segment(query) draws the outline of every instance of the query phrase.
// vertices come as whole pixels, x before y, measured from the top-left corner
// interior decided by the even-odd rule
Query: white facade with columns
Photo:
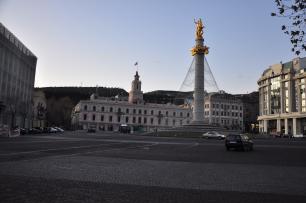
[[[296,58],[289,62],[282,64],[276,64],[271,66],[263,72],[262,77],[258,80],[259,90],[259,110],[260,110],[258,119],[260,132],[265,133],[289,134],[294,136],[298,134],[306,134],[306,57],[302,58]]]
[[[143,99],[143,94],[141,90],[141,82],[139,78],[138,72],[136,72],[128,98],[111,98],[99,97],[93,94],[89,100],[81,100],[75,107],[72,113],[72,124],[79,129],[88,129],[88,127],[95,128],[102,131],[118,131],[121,125],[129,125],[133,131],[153,131],[162,128],[168,128],[181,126],[190,123],[192,119],[192,108],[179,106],[171,104],[161,104],[145,103]]]

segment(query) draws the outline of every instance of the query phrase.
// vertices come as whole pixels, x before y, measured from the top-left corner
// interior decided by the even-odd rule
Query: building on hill
[[[264,71],[258,82],[259,90],[259,117],[258,117],[260,132],[265,133],[289,134],[291,135],[306,134],[306,57],[302,58],[296,58],[289,62],[272,65]]]
[[[0,23],[0,102],[3,107],[0,113],[0,124],[4,124],[10,126],[11,128],[16,126],[25,127],[31,127],[32,115],[32,98],[34,86],[37,58],[19,39]]]
[[[144,102],[143,97],[143,93],[141,90],[141,83],[140,79],[137,71],[132,82],[131,88],[128,99],[125,97],[112,97],[110,98],[100,97],[94,93],[89,100],[82,100],[74,107],[72,114],[72,125],[79,129],[95,128],[96,130],[115,131],[119,131],[120,126],[128,126],[135,131],[153,131],[159,128],[168,128],[180,126],[187,124],[192,120],[192,112],[191,108],[187,108],[182,106],[178,106],[173,104],[157,104]]]
[[[227,129],[233,130],[237,130],[241,131],[244,130],[243,121],[243,104],[241,100],[237,98],[233,95],[223,92],[225,91],[221,91],[217,93],[207,93],[204,98],[204,120],[205,122],[210,124],[222,126],[226,128]]]

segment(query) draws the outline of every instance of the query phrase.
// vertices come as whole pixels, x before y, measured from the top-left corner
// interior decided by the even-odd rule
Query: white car
[[[56,132],[61,132],[61,133],[65,131],[61,128],[59,127],[52,127],[54,128],[58,131]]]
[[[207,132],[202,135],[202,137],[207,139],[211,138],[216,139],[225,139],[225,135],[219,133],[215,131],[210,131],[212,132]]]

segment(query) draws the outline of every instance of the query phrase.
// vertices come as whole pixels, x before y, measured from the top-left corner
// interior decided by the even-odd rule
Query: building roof
[[[29,56],[31,56],[37,58],[21,41],[11,32],[1,23],[0,24],[0,35],[4,36],[6,38],[17,48],[26,55]]]

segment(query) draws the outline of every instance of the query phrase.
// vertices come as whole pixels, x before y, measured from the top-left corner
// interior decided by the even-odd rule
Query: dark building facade
[[[34,86],[37,57],[15,36],[2,24],[0,22],[0,102],[1,106],[0,113],[0,124],[5,124],[12,127],[17,125],[23,127],[30,127],[32,120],[32,101]]]
[[[257,119],[259,114],[259,95],[258,91],[253,92],[248,94],[242,94],[236,95],[234,96],[242,101],[244,111],[243,112],[243,121],[244,131],[247,132],[257,132],[258,130],[258,123]]]

